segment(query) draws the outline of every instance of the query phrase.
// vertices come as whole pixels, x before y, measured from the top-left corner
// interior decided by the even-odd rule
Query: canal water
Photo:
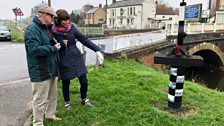
[[[186,78],[186,80],[190,80],[194,82],[201,83],[199,84],[205,85],[210,88],[215,89],[222,91],[224,91],[224,71],[218,70],[213,70],[208,68],[204,68],[204,67],[202,68],[193,68],[187,69]]]

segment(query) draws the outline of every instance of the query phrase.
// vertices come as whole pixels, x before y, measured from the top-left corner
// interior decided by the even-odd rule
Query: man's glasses
[[[52,18],[54,18],[54,16],[50,14],[46,13],[46,15],[48,15]]]

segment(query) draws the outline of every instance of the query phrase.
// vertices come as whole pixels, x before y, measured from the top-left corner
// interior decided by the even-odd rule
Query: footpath
[[[32,94],[30,81],[27,77],[27,79],[23,79],[15,81],[6,82],[0,83],[0,126],[23,126],[24,123],[27,119],[31,112],[32,106],[31,108]]]

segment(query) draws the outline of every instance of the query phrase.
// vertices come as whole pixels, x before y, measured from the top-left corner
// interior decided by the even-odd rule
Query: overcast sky
[[[24,15],[23,17],[27,17],[30,15],[31,9],[32,8],[43,1],[47,2],[47,0],[0,0],[0,19],[13,19],[15,18],[14,14],[12,10],[13,8],[18,7],[23,11]],[[70,12],[75,9],[81,9],[83,5],[88,4],[95,5],[93,6],[98,6],[100,2],[103,5],[105,5],[105,1],[107,0],[51,0],[52,4],[52,7],[56,10],[60,8],[62,8],[67,10]],[[187,1],[187,5],[201,3],[203,3],[203,9],[205,9],[207,8],[208,0],[185,0],[186,3]],[[177,7],[179,7],[179,3],[183,0],[160,0],[162,1],[170,6]],[[108,4],[112,4],[112,0],[108,0]]]

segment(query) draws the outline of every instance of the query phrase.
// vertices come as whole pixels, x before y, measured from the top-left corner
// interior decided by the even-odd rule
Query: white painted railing
[[[224,29],[224,23],[220,24],[222,23],[217,24],[215,23],[186,23],[184,29],[184,31],[188,34],[201,33],[212,32],[223,31]],[[166,24],[166,27],[167,35],[176,35],[178,31],[178,24]]]
[[[115,36],[113,40],[113,52],[115,52],[132,48],[136,48],[140,46],[148,45],[158,43],[166,39],[166,35],[165,31],[164,31],[160,30],[162,31],[150,32],[145,33],[131,34],[127,35]]]

